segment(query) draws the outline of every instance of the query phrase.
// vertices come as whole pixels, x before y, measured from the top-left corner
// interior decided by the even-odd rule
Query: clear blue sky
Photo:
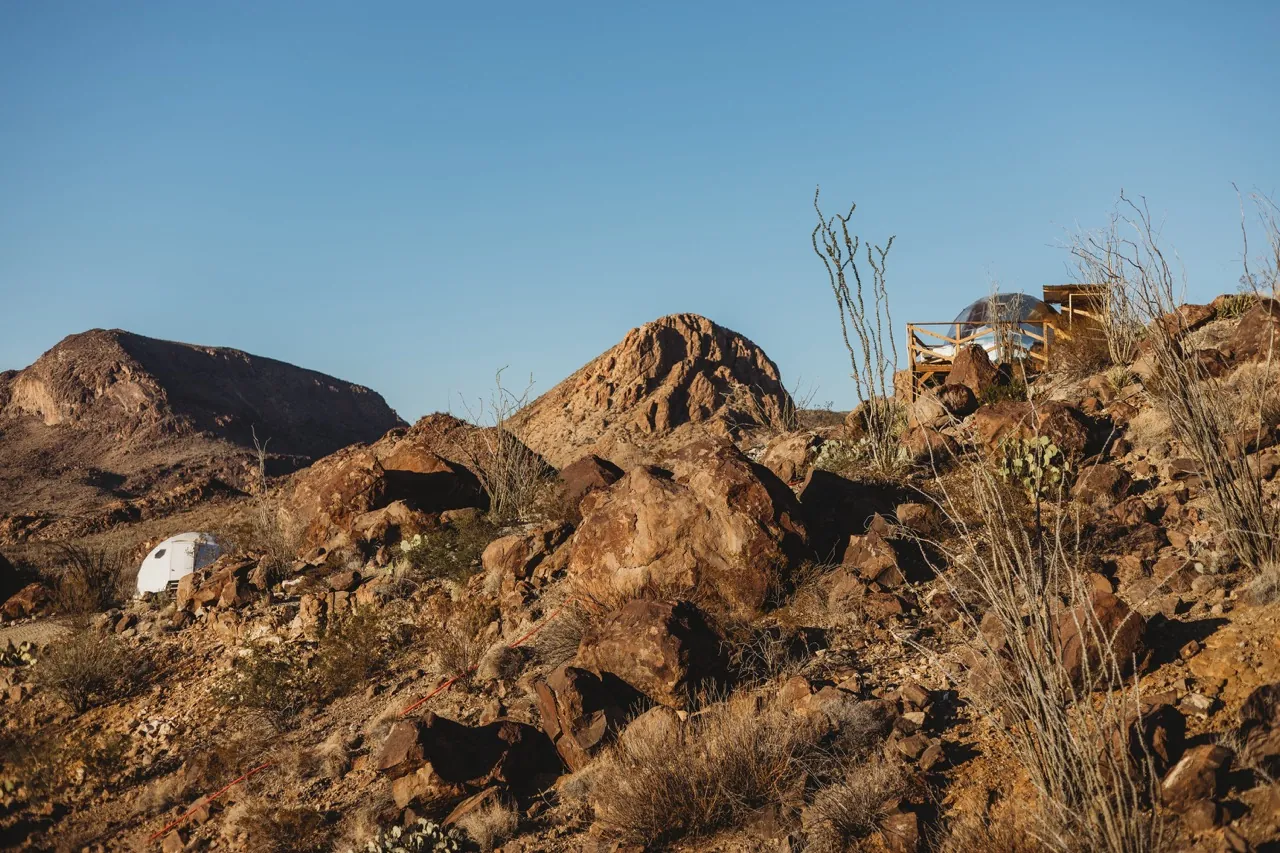
[[[66,3],[43,0],[0,4],[0,369],[23,367],[65,335],[97,326],[251,351],[373,386],[408,419],[483,392],[503,364],[546,389],[646,320],[677,311],[700,312],[762,344],[789,379],[818,384],[820,398],[847,407],[854,396],[824,274],[808,243],[817,183],[832,209],[856,198],[861,231],[875,238],[898,235],[890,267],[896,321],[946,319],[997,280],[1004,290],[1029,290],[1066,277],[1068,232],[1101,224],[1121,189],[1147,195],[1187,265],[1192,299],[1234,289],[1239,272],[1239,219],[1232,183],[1274,194],[1280,186],[1280,3],[909,3],[759,4],[725,3]]]

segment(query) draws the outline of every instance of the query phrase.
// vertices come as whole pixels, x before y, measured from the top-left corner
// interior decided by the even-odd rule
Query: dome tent
[[[955,339],[982,346],[995,362],[1007,361],[1033,349],[1041,343],[1040,337],[1052,338],[1052,328],[1047,325],[1060,315],[1053,307],[1040,299],[1023,293],[998,293],[980,298],[964,308],[949,325],[948,334]],[[918,341],[927,357],[949,361],[956,355],[957,347],[952,344],[937,346],[924,346],[922,341]],[[993,327],[993,323],[1006,327],[999,330]],[[1011,327],[1016,324],[1017,332]]]
[[[210,534],[187,532],[166,539],[149,552],[139,568],[137,579],[137,591],[139,595],[146,593],[158,593],[175,586],[182,577],[213,562],[221,552],[221,548]]]

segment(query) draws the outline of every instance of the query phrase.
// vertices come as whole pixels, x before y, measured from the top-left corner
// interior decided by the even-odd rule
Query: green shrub
[[[461,521],[432,532],[416,535],[400,542],[404,563],[412,576],[425,579],[446,579],[461,581],[478,571],[481,555],[488,544],[497,538],[499,528],[486,518],[482,517],[468,522]]]
[[[230,670],[220,678],[213,691],[214,699],[228,709],[241,710],[260,714],[277,728],[282,730],[307,704],[311,694],[307,677],[296,650],[291,647],[256,643],[248,646],[243,654],[234,658]]]
[[[351,693],[385,668],[392,646],[385,624],[375,608],[359,608],[344,617],[332,620],[317,647],[311,670],[306,679],[308,691],[315,700],[323,702]]]

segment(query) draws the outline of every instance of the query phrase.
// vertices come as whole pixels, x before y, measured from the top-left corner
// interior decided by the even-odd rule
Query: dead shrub
[[[1152,794],[1159,782],[1150,758],[1134,763],[1112,745],[1127,742],[1127,721],[1137,715],[1140,697],[1125,676],[1132,662],[1117,655],[1114,638],[1095,616],[1085,575],[1088,556],[1069,527],[1069,510],[1031,495],[1032,523],[1028,524],[995,471],[977,459],[962,467],[971,482],[963,515],[950,499],[947,483],[939,479],[940,506],[959,535],[949,543],[944,560],[964,582],[958,583],[948,572],[939,575],[952,588],[969,646],[955,661],[968,674],[967,695],[984,717],[999,721],[996,730],[1037,793],[1032,817],[1038,840],[1049,850],[1083,849],[1128,853],[1160,849],[1161,837],[1160,811],[1152,808]],[[1068,664],[1060,636],[1072,627],[1089,653],[1083,654],[1078,673]]]
[[[361,607],[337,619],[331,619],[317,646],[307,680],[308,691],[317,702],[325,702],[343,696],[364,685],[374,676],[385,669],[392,647],[387,627],[379,611],[372,607]]]
[[[34,675],[37,685],[53,694],[78,714],[93,706],[112,701],[124,695],[145,676],[147,665],[139,660],[138,654],[129,652],[117,637],[82,629],[51,647],[40,656],[34,667]]]
[[[1280,424],[1280,366],[1263,362],[1242,364],[1225,382],[1225,404],[1233,415],[1236,428],[1241,431],[1270,430]]]
[[[518,394],[505,387],[502,380],[504,368],[496,372],[494,389],[488,401],[480,400],[474,409],[468,406],[468,415],[475,424],[492,419],[492,425],[478,432],[476,440],[461,449],[467,466],[475,472],[490,498],[490,514],[497,519],[514,521],[529,520],[534,516],[540,493],[555,472],[542,458],[521,441],[512,430],[517,414],[528,405],[533,385],[532,377],[523,391]]]
[[[308,806],[293,804],[286,805],[264,797],[255,797],[237,803],[228,810],[223,834],[230,838],[245,836],[253,850],[265,853],[326,853],[331,850],[334,837],[334,826],[325,814]]]
[[[486,629],[500,615],[496,607],[471,599],[458,602],[451,602],[446,613],[441,617],[420,621],[418,627],[419,642],[430,652],[434,653],[443,672],[450,677],[459,678],[467,676],[474,670],[489,647],[489,642],[484,636]]]
[[[464,816],[457,825],[483,853],[490,853],[503,845],[515,836],[519,823],[519,815],[513,806],[506,802],[492,802]]]
[[[882,761],[850,768],[842,780],[817,790],[806,813],[809,847],[815,853],[833,853],[851,849],[858,839],[866,838],[878,829],[886,813],[886,803],[907,793],[907,781],[901,769]]]
[[[1113,364],[1107,339],[1103,330],[1089,327],[1082,323],[1078,323],[1068,331],[1069,337],[1062,333],[1054,338],[1049,356],[1052,372],[1068,379],[1082,379],[1104,371]]]
[[[599,759],[590,776],[591,799],[597,820],[608,832],[634,843],[658,844],[682,837],[702,837],[740,824],[753,812],[766,805],[784,800],[787,791],[803,776],[806,762],[817,748],[817,731],[773,705],[762,707],[755,697],[741,694],[700,710],[682,726],[654,727],[646,737],[626,737]]]
[[[301,710],[308,705],[311,693],[306,674],[297,650],[293,646],[273,645],[259,642],[248,645],[234,657],[230,668],[216,683],[212,692],[214,700],[229,710],[259,716],[278,730],[285,730]]]
[[[59,613],[78,615],[99,613],[120,605],[128,599],[131,586],[130,576],[123,553],[74,544],[60,544],[54,549],[55,569],[48,574],[55,607]]]
[[[1236,422],[1241,409],[1232,407],[1226,382],[1210,375],[1193,350],[1183,345],[1188,329],[1177,295],[1183,285],[1159,240],[1159,231],[1143,199],[1139,204],[1121,194],[1120,207],[1104,232],[1079,238],[1072,249],[1077,258],[1090,265],[1098,275],[1144,324],[1146,355],[1153,369],[1145,387],[1149,396],[1169,419],[1172,433],[1197,462],[1215,515],[1232,554],[1254,571],[1280,561],[1280,518],[1264,493],[1262,481],[1245,456],[1229,447],[1225,437],[1238,433]],[[1259,213],[1275,256],[1268,261],[1260,276],[1249,270],[1247,228],[1241,227],[1246,239],[1244,280],[1259,292],[1273,292],[1280,279],[1280,232],[1271,203],[1259,199]],[[1249,430],[1262,431],[1264,415],[1261,401],[1244,409]],[[1274,347],[1270,347],[1264,362],[1269,368],[1274,362]]]

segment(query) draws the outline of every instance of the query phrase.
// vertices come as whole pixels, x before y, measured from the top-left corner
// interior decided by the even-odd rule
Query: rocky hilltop
[[[792,405],[774,362],[752,341],[697,314],[668,315],[631,330],[619,343],[590,362],[523,409],[513,421],[512,429],[528,446],[559,468],[589,453],[605,456],[623,465],[646,460],[660,448],[679,448],[696,432],[703,430],[726,436],[743,427],[781,421]]]
[[[120,330],[93,330],[67,337],[24,370],[0,375],[0,417],[36,417],[46,426],[65,425],[121,437],[205,434],[250,447],[252,429],[278,452],[315,458],[356,442],[371,441],[403,422],[378,394],[364,387],[276,360],[228,348],[199,346],[155,339]]]
[[[403,423],[377,392],[330,376],[238,350],[165,341],[118,330],[93,330],[67,337],[25,369],[0,373],[0,541],[77,535],[120,521],[134,521],[180,508],[214,495],[236,493],[252,479],[253,433],[269,443],[273,470],[292,469],[353,443],[371,441]]]

